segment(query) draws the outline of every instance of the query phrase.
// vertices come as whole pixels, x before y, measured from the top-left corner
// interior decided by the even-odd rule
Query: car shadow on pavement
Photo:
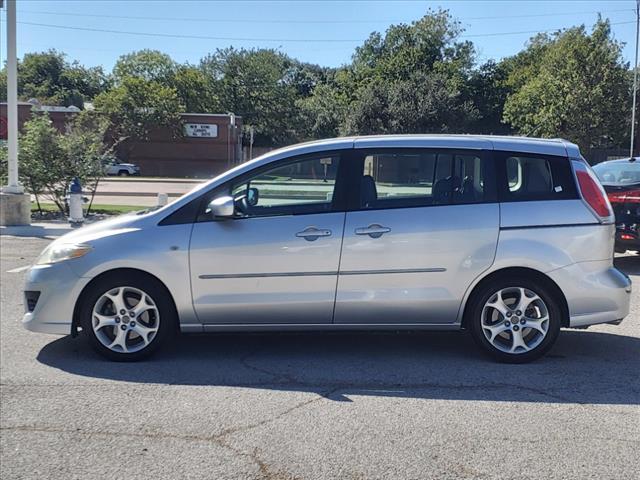
[[[624,272],[630,276],[635,276],[640,275],[640,256],[636,255],[626,255],[624,256],[618,256],[614,259],[614,263],[616,267]]]
[[[417,398],[527,402],[608,404],[640,404],[640,388],[637,375],[640,370],[640,338],[600,332],[567,330],[562,332],[556,346],[543,358],[531,364],[519,365],[500,364],[484,357],[467,334],[456,332],[403,333],[277,334],[238,334],[182,335],[169,347],[147,361],[135,363],[118,363],[106,361],[93,352],[82,340],[65,337],[49,343],[39,352],[38,360],[44,364],[79,376],[137,383],[250,388],[312,392],[336,401],[356,401],[357,396],[366,395]]]

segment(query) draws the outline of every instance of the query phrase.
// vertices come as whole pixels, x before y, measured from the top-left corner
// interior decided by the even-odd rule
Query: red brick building
[[[66,125],[73,116],[80,111],[77,107],[44,106],[37,104],[26,102],[18,102],[18,127],[21,132],[25,122],[31,118],[32,112],[34,110],[48,113],[54,127],[63,133]],[[0,140],[7,140],[7,104],[3,101],[0,105]]]
[[[125,143],[118,152],[119,160],[139,164],[142,176],[188,177],[210,177],[242,162],[242,151],[241,138],[242,118],[225,114],[187,114],[181,114],[182,136],[175,139],[168,130],[160,129],[152,133],[148,141],[141,142]]]
[[[149,141],[129,142],[123,143],[116,153],[120,161],[139,164],[142,176],[189,177],[211,177],[243,161],[241,140],[242,118],[231,114],[181,114],[182,136],[174,137],[168,129],[159,129],[151,134]],[[79,110],[75,107],[44,106],[25,102],[18,102],[19,129],[22,130],[25,122],[31,117],[33,111],[47,111],[53,124],[59,131],[64,132],[66,125]],[[6,103],[0,103],[0,139],[7,139]]]

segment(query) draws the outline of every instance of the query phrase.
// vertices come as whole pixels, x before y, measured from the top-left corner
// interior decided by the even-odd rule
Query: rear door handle
[[[355,235],[368,235],[372,238],[377,238],[381,237],[385,233],[391,232],[391,229],[387,227],[382,226],[378,224],[372,224],[367,227],[357,228],[355,230]]]
[[[309,227],[304,230],[296,233],[296,237],[303,238],[308,241],[314,241],[321,237],[327,237],[332,235],[331,230],[325,229],[318,229],[314,227]]]

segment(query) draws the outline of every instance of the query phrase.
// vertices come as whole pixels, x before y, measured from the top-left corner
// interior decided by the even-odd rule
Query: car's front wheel
[[[156,351],[175,330],[175,311],[166,289],[158,280],[141,274],[132,273],[125,275],[108,275],[96,282],[85,297],[80,311],[83,334],[93,348],[102,355],[112,360],[121,361],[133,361],[142,359]]]
[[[511,363],[525,363],[541,357],[553,346],[559,334],[562,316],[562,310],[554,292],[543,283],[523,277],[524,278],[501,278],[481,286],[471,300],[467,325],[477,343],[490,355],[500,361]]]

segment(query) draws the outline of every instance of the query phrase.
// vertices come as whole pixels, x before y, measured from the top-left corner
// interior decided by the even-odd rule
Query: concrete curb
[[[208,181],[214,177],[198,179],[188,178],[183,179],[177,178],[164,178],[160,177],[156,178],[149,178],[132,176],[126,177],[108,176],[101,179],[101,181],[116,182],[121,182],[125,183],[130,182],[157,183],[191,183],[196,184],[203,183]]]
[[[82,227],[73,227],[67,223],[57,222],[45,223],[36,223],[25,226],[0,226],[0,236],[31,237],[45,238],[58,237],[70,232],[71,231]]]
[[[157,197],[159,192],[154,193],[152,192],[117,192],[101,191],[97,193],[96,192],[96,196],[116,196],[139,197]],[[165,193],[170,197],[178,197],[183,195],[188,192],[181,193],[177,192],[160,192]],[[92,195],[86,192],[82,194],[86,196]]]

